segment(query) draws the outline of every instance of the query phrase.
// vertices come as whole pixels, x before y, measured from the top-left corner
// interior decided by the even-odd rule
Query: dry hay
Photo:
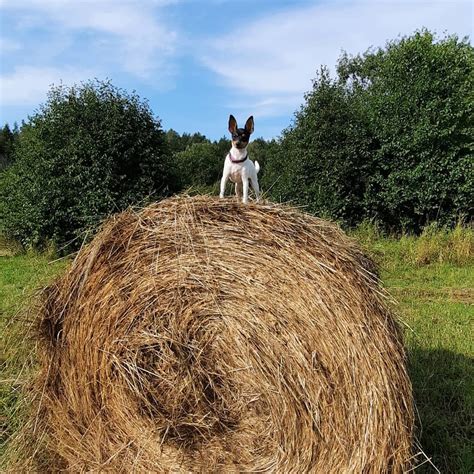
[[[209,197],[176,197],[138,211],[126,211],[110,219],[95,239],[80,252],[67,273],[46,290],[39,323],[41,372],[35,384],[36,406],[29,424],[31,445],[23,447],[30,456],[29,467],[42,471],[65,469],[71,471],[107,470],[113,472],[278,472],[363,473],[402,472],[410,465],[413,417],[411,392],[399,330],[386,304],[369,259],[335,225],[282,206],[265,204],[244,206],[232,200],[220,200]]]

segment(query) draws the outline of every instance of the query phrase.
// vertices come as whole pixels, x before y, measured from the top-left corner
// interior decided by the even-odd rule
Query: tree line
[[[19,128],[17,123],[15,122],[12,130],[7,122],[4,127],[0,129],[0,172],[8,167],[12,163],[13,159],[13,153],[14,145],[18,138],[19,134]]]
[[[417,231],[433,220],[449,226],[461,217],[472,221],[474,194],[474,49],[467,40],[450,35],[440,39],[425,30],[353,57],[343,54],[338,61],[336,75],[331,76],[325,67],[321,67],[291,125],[275,140],[254,139],[249,146],[252,159],[257,159],[261,165],[260,180],[266,198],[305,206],[309,212],[353,226],[367,219],[374,219],[391,231]],[[224,158],[231,144],[227,136],[213,142],[199,132],[179,134],[173,130],[165,131],[145,100],[108,82],[90,81],[79,86],[51,88],[46,101],[20,128],[6,125],[0,132],[0,232],[26,246],[42,247],[50,241],[67,249],[77,248],[106,216],[132,205],[141,205],[181,191],[217,193]]]

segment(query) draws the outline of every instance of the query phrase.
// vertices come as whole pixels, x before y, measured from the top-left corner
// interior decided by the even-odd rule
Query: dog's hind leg
[[[249,183],[248,177],[244,176],[242,176],[243,195],[242,203],[246,204],[248,203],[248,199]]]
[[[235,185],[235,191],[236,195],[239,200],[242,198],[243,190],[243,186],[242,182],[237,182]]]
[[[259,200],[259,193],[260,195],[258,179],[256,177],[252,177],[251,180],[251,184],[253,189],[255,193],[257,203]]]

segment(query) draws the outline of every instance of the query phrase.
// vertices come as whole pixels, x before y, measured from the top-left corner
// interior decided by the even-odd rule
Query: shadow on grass
[[[409,367],[418,415],[416,435],[424,452],[441,473],[473,473],[474,466],[474,359],[442,349],[425,349],[415,348],[409,351]],[[415,472],[437,472],[427,463],[419,468]]]

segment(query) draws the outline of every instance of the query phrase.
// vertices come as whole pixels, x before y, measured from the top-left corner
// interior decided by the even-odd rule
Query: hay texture
[[[370,261],[335,225],[282,206],[263,204],[242,205],[231,199],[221,200],[209,197],[177,197],[136,211],[126,211],[110,219],[93,241],[80,252],[68,272],[45,291],[39,326],[41,372],[35,384],[36,404],[28,429],[33,430],[30,461],[37,470],[136,472],[265,472],[368,473],[403,472],[410,464],[413,419],[411,391],[399,329],[386,306]]]

